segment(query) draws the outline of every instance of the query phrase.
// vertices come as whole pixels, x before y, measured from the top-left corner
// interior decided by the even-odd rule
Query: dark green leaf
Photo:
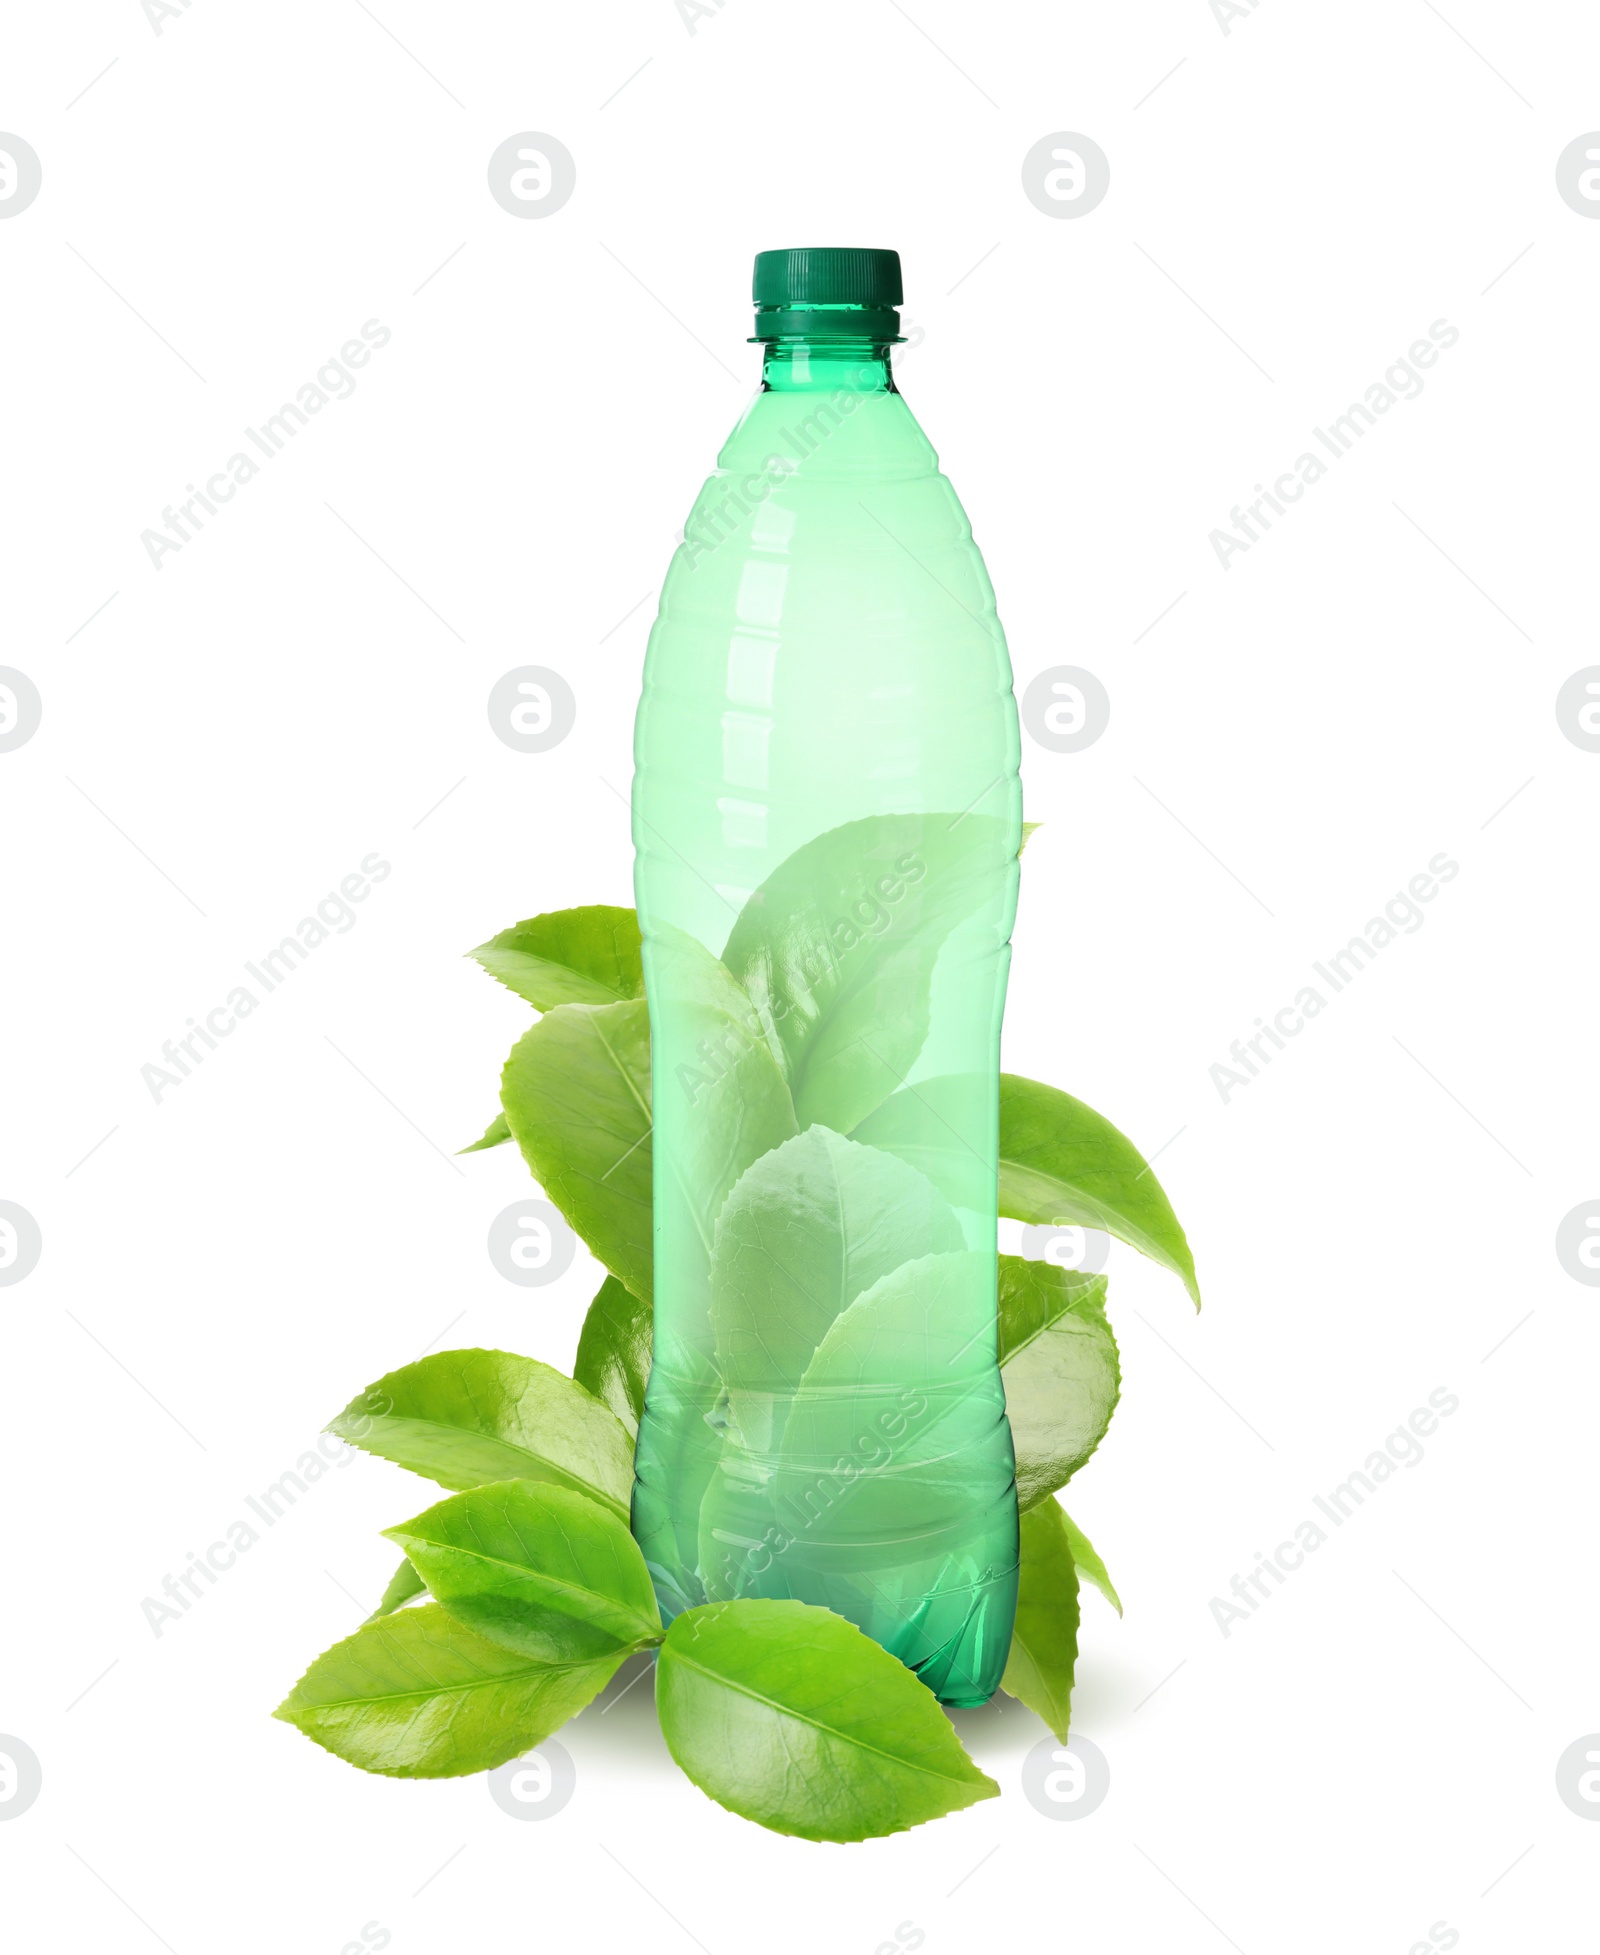
[[[660,1634],[659,1616],[645,1563],[624,1522],[594,1501],[550,1485],[514,1480],[459,1493],[385,1533],[403,1549],[433,1595],[455,1618],[489,1639],[553,1665],[581,1663],[636,1647]]]
[[[631,1489],[633,1444],[615,1416],[569,1378],[528,1357],[488,1349],[436,1353],[379,1379],[330,1422],[329,1432],[456,1491],[513,1478],[532,1479],[592,1496],[626,1519]]]
[[[502,1075],[502,1102],[509,1126],[537,1182],[598,1259],[638,1295],[650,1295],[652,1259],[652,1183],[650,1046],[647,1006],[641,1001],[600,1006],[563,1005],[549,1011],[514,1046]]]
[[[580,1334],[573,1372],[574,1379],[614,1413],[631,1435],[637,1435],[651,1363],[653,1327],[652,1305],[636,1296],[609,1274],[590,1305]]]
[[[1123,1605],[1099,1555],[1068,1515],[1062,1510],[1061,1521],[1072,1550],[1074,1560],[1080,1575],[1094,1584],[1119,1614],[1123,1614]]]
[[[931,1692],[875,1643],[839,1616],[798,1602],[753,1600],[708,1605],[679,1615],[668,1630],[658,1663],[657,1702],[663,1734],[675,1761],[700,1788],[721,1805],[772,1830],[813,1840],[852,1841],[894,1833],[998,1794],[998,1787],[969,1759]]]
[[[1003,1255],[999,1259],[999,1342],[1002,1378],[1015,1450],[1018,1504],[1027,1509],[1064,1485],[1096,1449],[1107,1429],[1118,1399],[1120,1379],[1116,1345],[1104,1312],[1106,1278],[1067,1270],[1052,1264]]]
[[[1034,1081],[1003,1073],[1000,1077],[1000,1140],[999,1213],[1029,1223],[1084,1226],[1107,1231],[1179,1274],[1198,1307],[1200,1298],[1187,1241],[1161,1186],[1136,1148],[1103,1117],[1066,1093]]]
[[[1003,944],[1015,887],[1018,836],[1015,824],[992,816],[952,814],[873,816],[827,832],[792,854],[749,899],[730,935],[723,958],[752,1000],[773,1050],[785,1067],[800,1127],[817,1122],[847,1133],[901,1085],[928,1035],[930,986],[934,964],[953,928],[983,909],[993,910],[995,951]]]
[[[496,1115],[480,1138],[466,1147],[458,1151],[463,1154],[492,1148],[510,1140],[511,1133],[503,1111]]]
[[[1002,1689],[1034,1711],[1063,1743],[1068,1736],[1079,1623],[1078,1575],[1063,1512],[1056,1501],[1049,1498],[1021,1516],[1021,1556],[1019,1595],[1012,1642],[1001,1684]]]
[[[622,1650],[586,1664],[556,1666],[531,1659],[476,1635],[434,1603],[373,1620],[317,1659],[273,1715],[294,1725],[328,1751],[370,1772],[407,1777],[448,1777],[489,1770],[536,1746],[598,1694],[623,1659]]]
[[[388,1583],[377,1607],[366,1620],[373,1621],[392,1613],[417,1596],[426,1592],[426,1585],[409,1560],[403,1559]]]
[[[499,981],[542,1012],[566,1004],[600,1005],[643,997],[639,928],[633,909],[596,905],[543,914],[519,923],[468,953]]]

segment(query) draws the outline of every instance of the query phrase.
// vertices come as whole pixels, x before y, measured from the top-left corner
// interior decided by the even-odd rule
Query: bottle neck
[[[797,333],[763,341],[762,392],[896,394],[888,341],[862,337],[822,337]]]

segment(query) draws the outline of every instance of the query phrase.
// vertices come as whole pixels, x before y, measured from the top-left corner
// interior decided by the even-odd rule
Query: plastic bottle
[[[795,1597],[842,1613],[898,1656],[947,1703],[982,1703],[999,1683],[1014,1619],[1018,1546],[1013,1458],[995,1347],[998,1050],[1021,835],[1018,732],[1008,653],[967,518],[890,373],[902,289],[896,252],[815,248],[759,254],[754,278],[763,381],[696,502],[667,576],[649,645],[636,729],[632,827],[653,1049],[654,1359],[637,1451],[633,1520],[667,1617],[699,1602],[747,1596]]]

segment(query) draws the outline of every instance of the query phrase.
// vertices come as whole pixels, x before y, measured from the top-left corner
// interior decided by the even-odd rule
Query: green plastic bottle
[[[986,1701],[1004,1669],[1015,1607],[1019,1545],[1013,1455],[998,1367],[996,1316],[998,1053],[1021,835],[1018,728],[1007,649],[971,526],[890,373],[902,288],[896,252],[837,248],[760,253],[753,284],[763,380],[696,502],[669,570],[648,649],[636,728],[632,834],[653,1050],[654,1358],[636,1457],[633,1521],[667,1617],[707,1600],[792,1596],[852,1619],[953,1705]]]

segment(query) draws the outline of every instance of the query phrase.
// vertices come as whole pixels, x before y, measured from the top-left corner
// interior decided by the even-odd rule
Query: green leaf
[[[841,1313],[882,1277],[917,1256],[964,1247],[962,1231],[951,1209],[922,1175],[887,1153],[855,1143],[824,1127],[814,1126],[756,1161],[733,1188],[718,1224],[712,1267],[712,1317],[721,1374],[731,1391],[794,1392],[815,1349]]]
[[[550,1664],[578,1664],[638,1647],[660,1634],[659,1615],[643,1557],[623,1521],[594,1501],[556,1487],[525,1481],[511,1481],[459,1493],[385,1533],[404,1550],[432,1594],[458,1621],[490,1640]]]
[[[999,1213],[1029,1223],[1072,1224],[1105,1230],[1180,1275],[1197,1307],[1200,1299],[1189,1246],[1163,1189],[1136,1148],[1102,1116],[1062,1091],[1022,1077],[1000,1074],[1000,1142]]]
[[[993,951],[1003,946],[1017,871],[1016,826],[991,815],[877,815],[831,830],[794,852],[751,897],[734,924],[723,958],[752,1000],[774,1053],[785,1068],[801,1128],[818,1122],[846,1133],[900,1086],[928,1036],[932,969],[953,929],[986,907],[993,911]]]
[[[496,1115],[480,1138],[458,1152],[463,1154],[492,1148],[510,1140],[512,1136],[503,1111]]]
[[[1116,1344],[1103,1310],[1107,1279],[1004,1254],[999,1259],[999,1342],[1002,1378],[1015,1450],[1018,1502],[1025,1510],[1063,1486],[1093,1453],[1106,1432],[1118,1400],[1120,1379]]]
[[[530,1357],[490,1350],[466,1350],[433,1354],[379,1379],[328,1424],[330,1433],[457,1491],[514,1478],[536,1480],[592,1496],[626,1519],[631,1491],[633,1443],[616,1417],[572,1380]]]
[[[1059,1740],[1067,1741],[1079,1626],[1078,1575],[1064,1511],[1050,1498],[1022,1515],[1019,1595],[1013,1637],[1000,1688],[1038,1714]]]
[[[436,1604],[427,1604],[370,1622],[317,1659],[274,1714],[341,1758],[371,1772],[404,1777],[448,1777],[492,1769],[537,1745],[597,1695],[623,1659],[623,1651],[584,1664],[555,1666],[506,1649],[473,1633]]]
[[[574,1380],[613,1412],[631,1435],[637,1437],[652,1357],[653,1315],[651,1303],[638,1298],[614,1277],[608,1275],[589,1307],[580,1334],[573,1371]]]
[[[542,914],[520,922],[469,952],[492,976],[542,1012],[567,1004],[602,1005],[644,996],[639,929],[634,910],[604,904]]]
[[[652,1183],[650,1047],[647,1005],[641,1001],[598,1006],[571,1004],[550,1009],[514,1046],[502,1075],[502,1102],[512,1134],[541,1188],[604,1266],[641,1296],[650,1294],[652,1266]]]
[[[931,1691],[851,1624],[825,1610],[792,1601],[752,1600],[708,1605],[679,1614],[667,1632],[658,1663],[657,1702],[663,1735],[677,1764],[715,1802],[774,1831],[813,1840],[853,1841],[895,1833],[998,1794],[999,1789],[967,1756]]]
[[[1123,1605],[1099,1555],[1068,1515],[1062,1510],[1061,1520],[1071,1547],[1074,1560],[1080,1575],[1094,1584],[1120,1616],[1123,1612]]]
[[[374,1621],[392,1613],[417,1596],[426,1592],[426,1585],[409,1560],[404,1558],[387,1585],[376,1609],[365,1620]]]

